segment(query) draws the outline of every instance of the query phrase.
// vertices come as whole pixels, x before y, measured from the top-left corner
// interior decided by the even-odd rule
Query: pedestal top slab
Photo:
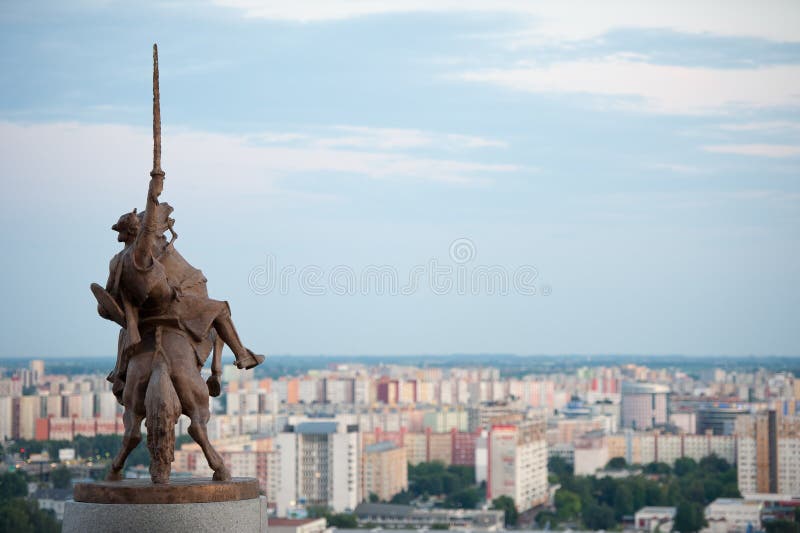
[[[154,484],[148,479],[129,479],[118,481],[102,481],[94,483],[79,483],[74,486],[74,501],[88,503],[113,504],[172,504],[222,502],[259,498],[259,488],[257,480],[253,478],[234,478],[229,481],[213,481],[207,478],[174,479],[166,484]]]

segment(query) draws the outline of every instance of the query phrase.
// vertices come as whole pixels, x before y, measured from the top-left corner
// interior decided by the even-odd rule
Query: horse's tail
[[[175,433],[174,427],[181,413],[181,404],[171,379],[166,363],[162,357],[156,357],[146,392],[145,401],[147,436],[147,444],[151,459],[150,470],[151,478],[154,483],[167,483],[169,479],[171,464],[174,459]]]

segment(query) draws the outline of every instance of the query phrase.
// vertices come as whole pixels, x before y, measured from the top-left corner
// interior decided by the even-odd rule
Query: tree
[[[732,468],[729,462],[713,453],[711,455],[703,457],[699,462],[699,467],[706,472],[715,473],[723,473],[728,471]]]
[[[579,496],[573,492],[565,489],[559,489],[555,495],[555,504],[559,521],[564,521],[571,520],[580,516],[581,510],[581,501]]]
[[[558,480],[563,483],[567,478],[573,476],[574,469],[573,466],[561,457],[553,456],[548,459],[548,472],[557,476]]]
[[[683,477],[688,475],[696,471],[698,466],[696,461],[690,457],[681,457],[675,461],[674,465],[674,469],[675,473],[678,477]]]
[[[308,516],[312,518],[318,518],[327,517],[331,514],[330,510],[327,506],[321,505],[309,505],[306,509]]]
[[[551,526],[555,526],[558,522],[558,518],[556,514],[552,512],[548,511],[541,511],[536,515],[535,520],[536,522],[542,529],[549,530]]]
[[[506,495],[502,495],[492,501],[492,508],[498,510],[503,510],[505,514],[505,522],[506,526],[516,525],[518,517],[518,512],[513,498]]]
[[[50,479],[52,483],[54,488],[58,488],[62,489],[69,488],[71,481],[72,476],[70,469],[63,465],[60,465],[59,467],[51,471],[50,475]]]
[[[767,533],[800,533],[800,524],[794,521],[784,520],[773,520],[764,523],[764,527]]]
[[[591,504],[583,511],[583,521],[588,528],[594,530],[608,530],[612,528],[616,525],[614,518],[614,509],[607,505],[603,504]]]
[[[27,480],[24,472],[18,471],[1,474],[0,477],[0,501],[5,501],[17,497],[22,497],[27,496]]]
[[[646,474],[665,475],[672,473],[672,468],[668,464],[661,462],[647,464],[643,469],[643,472]]]
[[[703,514],[703,509],[699,504],[686,501],[683,501],[678,504],[674,521],[673,530],[683,533],[691,533],[699,531],[707,524]]]
[[[369,495],[369,502],[372,503],[376,503],[380,501],[380,497],[375,493],[374,492],[370,492]]]
[[[627,465],[625,458],[621,457],[615,457],[608,461],[606,468],[612,470],[619,470],[624,469]]]
[[[390,503],[394,504],[398,504],[407,505],[414,499],[414,495],[408,491],[404,490],[396,494],[391,498]]]
[[[634,510],[633,496],[630,490],[626,484],[620,484],[615,492],[614,499],[614,507],[615,517],[617,521],[622,521],[625,516],[633,514]]]
[[[52,511],[40,510],[37,502],[18,497],[0,503],[0,531],[5,531],[19,533],[59,533],[61,528]]]
[[[443,505],[447,508],[451,508],[474,509],[480,499],[477,489],[473,487],[469,487],[447,496]]]
[[[327,517],[327,523],[328,527],[336,527],[342,529],[356,529],[358,525],[356,516],[352,514],[341,513],[339,514],[333,514]]]

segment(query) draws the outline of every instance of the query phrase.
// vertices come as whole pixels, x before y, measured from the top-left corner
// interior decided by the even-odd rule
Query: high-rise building
[[[397,445],[389,440],[365,446],[363,456],[362,481],[361,497],[366,500],[372,494],[376,494],[381,501],[388,501],[396,494],[408,488],[408,482],[407,471],[408,465],[405,448]]]
[[[630,382],[623,382],[621,397],[621,409],[622,427],[640,430],[647,429],[666,424],[668,420],[669,411],[668,406],[668,397],[670,390],[667,386],[654,383]]]
[[[698,408],[696,416],[696,433],[701,435],[710,430],[715,435],[732,435],[734,432],[736,420],[739,416],[749,413],[747,408],[727,405],[708,405]]]
[[[33,384],[38,384],[44,378],[45,374],[45,361],[36,359],[30,361],[30,369],[33,374],[32,378],[33,380]]]
[[[275,473],[277,490],[275,498],[278,516],[285,516],[289,509],[307,506],[327,506],[338,512],[352,511],[360,500],[359,490],[360,442],[357,425],[347,425],[333,421],[319,422],[315,421],[286,426],[283,432],[277,435],[275,450],[279,467]]]
[[[491,500],[505,494],[513,499],[517,508],[521,512],[546,502],[548,497],[547,450],[544,418],[533,420],[526,420],[513,425],[493,425],[489,431],[487,442],[488,465],[487,472],[487,498]]]
[[[751,416],[747,415],[739,417],[736,424],[736,431],[738,439],[737,461],[739,490],[744,495],[758,493],[800,494],[800,416],[787,416],[773,410],[769,410]]]

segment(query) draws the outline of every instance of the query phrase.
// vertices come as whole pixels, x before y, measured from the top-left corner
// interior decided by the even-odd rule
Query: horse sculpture
[[[220,395],[221,355],[224,343],[232,349],[238,368],[249,369],[263,362],[264,356],[254,354],[243,346],[234,327],[227,302],[209,299],[205,279],[201,271],[191,266],[173,247],[177,234],[173,231],[172,207],[157,200],[162,193],[165,174],[161,168],[160,117],[157,49],[154,44],[153,106],[154,126],[154,156],[145,211],[125,213],[112,227],[125,247],[111,259],[109,278],[105,288],[93,283],[91,289],[98,302],[98,311],[101,316],[120,325],[117,362],[108,379],[118,400],[125,408],[123,418],[125,431],[121,449],[112,462],[107,480],[120,480],[126,457],[141,441],[141,421],[146,420],[147,444],[151,458],[150,472],[153,483],[168,483],[175,446],[174,428],[180,415],[184,414],[190,419],[189,434],[201,447],[217,481],[230,480],[230,474],[208,438],[206,426],[210,416],[209,397]],[[212,375],[204,383],[200,372],[213,348]],[[165,236],[167,230],[173,235],[168,242]]]

